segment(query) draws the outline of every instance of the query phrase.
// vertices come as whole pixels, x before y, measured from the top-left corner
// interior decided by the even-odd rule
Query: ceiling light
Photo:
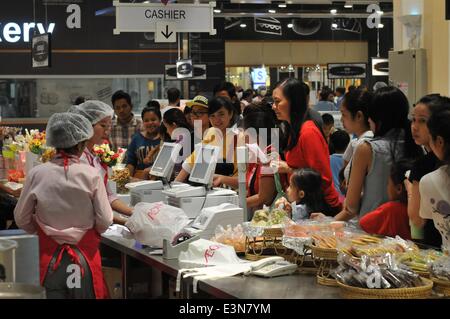
[[[353,8],[353,4],[346,4],[345,3],[344,8],[348,9],[352,9]]]
[[[287,4],[279,4],[278,7],[281,8],[286,8],[287,6]]]
[[[241,29],[242,28],[246,28],[247,25],[245,23],[241,23],[243,24],[240,24]]]
[[[332,15],[336,15],[337,13],[337,9],[331,9],[330,12]]]
[[[276,10],[272,9],[269,9],[268,12],[273,14],[276,13]]]
[[[293,24],[291,23],[290,23],[286,26],[289,28],[293,28]]]
[[[382,23],[378,24],[377,28],[381,29],[384,28],[384,24],[380,24]]]
[[[213,9],[214,13],[221,13],[221,10],[219,9],[214,9],[214,11]]]
[[[336,23],[332,23],[331,27],[332,25],[332,29],[337,29],[338,28],[338,24]]]

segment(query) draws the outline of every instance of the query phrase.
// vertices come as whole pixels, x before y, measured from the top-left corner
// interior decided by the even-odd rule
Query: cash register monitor
[[[152,167],[150,171],[150,175],[160,177],[169,180],[171,177],[175,163],[178,158],[182,145],[178,143],[163,143],[163,144]]]
[[[200,144],[195,146],[196,155],[194,165],[189,178],[189,181],[198,183],[206,185],[210,185],[214,174],[219,154],[219,147],[210,145],[204,145]]]

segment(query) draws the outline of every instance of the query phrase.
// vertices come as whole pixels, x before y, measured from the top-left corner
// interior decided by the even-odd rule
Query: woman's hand
[[[213,187],[219,187],[223,185],[224,183],[224,176],[222,175],[214,175],[213,180]]]
[[[275,208],[281,208],[285,210],[288,214],[288,215],[292,217],[292,207],[290,202],[284,197],[280,197],[275,203]]]
[[[290,174],[294,171],[293,170],[287,163],[287,162],[280,160],[276,161],[272,161],[270,165],[271,165],[272,168],[276,169],[278,173],[283,174]]]
[[[148,165],[152,163],[153,162],[153,158],[156,153],[159,152],[160,146],[159,144],[157,147],[151,148],[147,155],[143,160],[143,163],[146,165]]]

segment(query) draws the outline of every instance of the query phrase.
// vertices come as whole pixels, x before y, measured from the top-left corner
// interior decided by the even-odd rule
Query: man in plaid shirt
[[[133,135],[141,130],[142,124],[142,120],[135,117],[132,111],[132,107],[131,98],[129,94],[123,91],[118,91],[113,94],[112,98],[112,102],[113,108],[115,112],[115,117],[112,121],[112,125],[110,137],[110,141],[114,150],[116,150],[120,147],[123,148],[127,148],[131,141]]]

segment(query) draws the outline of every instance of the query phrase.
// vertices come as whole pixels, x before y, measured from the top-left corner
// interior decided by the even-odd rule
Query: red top
[[[333,180],[330,163],[330,159],[328,145],[322,134],[313,121],[309,120],[304,123],[301,130],[297,144],[290,151],[284,152],[288,166],[295,169],[304,168],[310,168],[315,170],[321,174],[323,182],[322,188],[327,202],[331,207],[343,207],[339,199],[339,195],[333,185]]]
[[[404,239],[411,239],[409,220],[406,204],[399,202],[394,202],[390,201],[382,205],[375,210],[367,214],[360,219],[360,225],[362,229],[368,233],[394,237],[398,235]]]

